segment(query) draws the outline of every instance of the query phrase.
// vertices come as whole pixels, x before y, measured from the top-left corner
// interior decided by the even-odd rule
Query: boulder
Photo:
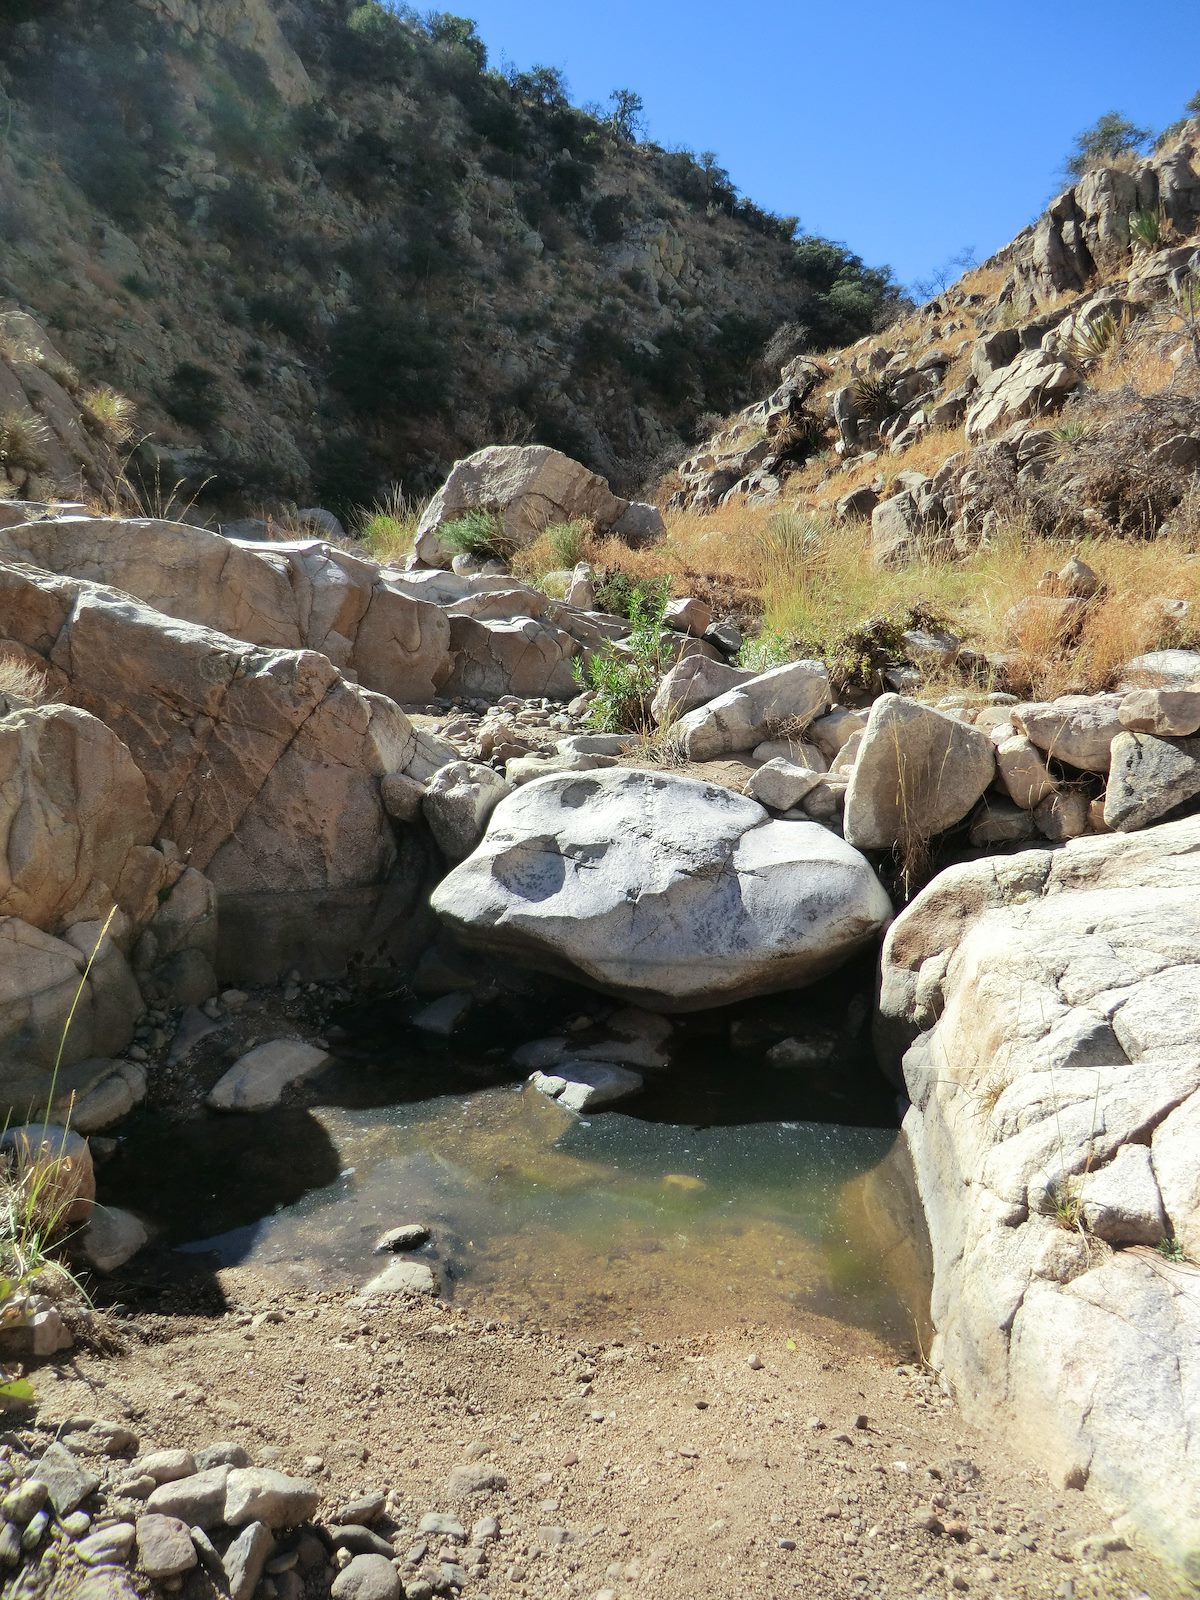
[[[445,762],[439,750],[427,772],[429,736],[417,732],[394,703],[348,680],[317,652],[264,649],[162,614],[96,585],[0,563],[0,630],[54,661],[70,681],[72,698],[106,724],[126,746],[145,780],[152,836],[172,839],[189,863],[213,882],[220,902],[221,965],[230,977],[264,982],[295,966],[310,977],[340,973],[350,956],[387,946],[388,938],[406,939],[401,918],[416,898],[419,861],[412,842],[396,834],[381,801],[382,775],[399,771],[421,778]]]
[[[1075,367],[1065,360],[1056,359],[1041,348],[1024,352],[983,380],[971,403],[966,420],[966,437],[969,443],[978,443],[994,437],[1025,418],[1043,415],[1060,408],[1083,381]]]
[[[868,944],[891,913],[887,896],[862,856],[820,827],[802,822],[772,822],[759,804],[720,788],[668,773],[620,769],[550,777],[527,784],[497,805],[480,848],[437,886],[433,908],[463,940],[664,1011],[688,1011],[812,982]]]
[[[663,613],[664,624],[668,627],[702,639],[712,622],[711,608],[704,602],[695,598],[679,598],[668,602]]]
[[[1104,820],[1109,829],[1126,833],[1147,826],[1200,794],[1200,737],[1170,741],[1145,734],[1122,731],[1111,742],[1111,765],[1104,803]]]
[[[271,1529],[293,1528],[310,1519],[320,1500],[319,1490],[311,1483],[268,1468],[234,1468],[228,1472],[223,1519],[228,1527],[235,1528],[254,1522],[261,1522]]]
[[[0,916],[16,918],[54,934],[75,923],[105,917],[115,903],[134,918],[148,916],[162,879],[163,860],[154,850],[145,853],[150,875],[140,873],[138,852],[150,844],[156,833],[145,781],[127,747],[100,720],[75,706],[49,705],[11,712],[0,718]]]
[[[480,763],[457,761],[439,769],[428,782],[422,804],[423,814],[439,847],[449,859],[458,860],[469,854],[479,843],[491,814],[499,800],[511,791],[511,785],[492,768]]]
[[[1152,734],[1161,737],[1187,737],[1200,731],[1200,689],[1151,688],[1131,691],[1124,696],[1118,708],[1118,717],[1122,727],[1131,732]]]
[[[439,528],[472,512],[484,511],[497,517],[502,542],[516,549],[534,542],[549,525],[578,520],[590,521],[598,532],[626,533],[637,542],[662,532],[662,518],[652,507],[634,506],[612,494],[602,478],[558,451],[541,445],[488,447],[454,464],[449,477],[428,505],[419,523],[414,549],[417,560],[431,566],[448,567],[454,552],[438,539]]]
[[[1195,1038],[1200,1007],[1200,818],[1190,818],[1135,835],[1112,834],[950,868],[916,898],[889,930],[883,953],[878,1041],[889,1065],[901,1068],[911,1103],[903,1123],[927,1216],[934,1261],[932,1358],[968,1415],[998,1426],[1056,1474],[1086,1476],[1099,1493],[1124,1505],[1146,1542],[1194,1577],[1200,1573],[1200,1440],[1189,1423],[1198,1402],[1194,1354],[1200,1346],[1200,1279],[1194,1266],[1166,1267],[1156,1252],[1125,1247],[1150,1238],[1162,1209],[1162,1236],[1200,1247],[1200,1052]],[[1118,1246],[1114,1252],[1087,1235],[1089,1219]]]
[[[997,742],[995,748],[996,766],[1001,784],[1016,806],[1027,811],[1033,810],[1041,801],[1056,791],[1057,783],[1051,774],[1041,753],[1028,737],[1014,731],[1007,737]]]
[[[288,1086],[318,1071],[331,1059],[326,1051],[297,1039],[277,1039],[258,1045],[242,1056],[221,1078],[209,1093],[206,1102],[212,1109],[227,1111],[256,1111],[276,1105]]]
[[[16,1176],[37,1189],[39,1210],[45,1219],[65,1223],[86,1223],[93,1214],[96,1190],[93,1162],[87,1142],[77,1133],[65,1127],[46,1122],[8,1127],[0,1136],[0,1151],[11,1164]]]
[[[1014,723],[1038,748],[1057,761],[1084,771],[1107,772],[1110,764],[1112,739],[1123,729],[1118,715],[1123,696],[1117,694],[1095,696],[1067,695],[1048,703],[1021,704],[1013,708],[1011,715]]]
[[[818,661],[803,660],[788,663],[753,677],[685,715],[678,724],[679,742],[689,761],[710,761],[737,751],[751,749],[786,724],[801,728],[828,706],[829,682],[825,667]]]
[[[200,527],[167,521],[76,517],[0,530],[0,559],[26,561],[45,570],[115,588],[166,615],[214,629],[248,643],[277,648],[318,650],[337,666],[351,669],[362,684],[400,701],[421,701],[435,693],[450,671],[448,623],[440,609],[412,596],[383,573],[377,564],[318,540],[293,540],[264,545],[234,540]],[[188,583],[177,582],[180,570],[188,572]]]
[[[755,677],[753,669],[732,667],[700,655],[690,655],[682,658],[665,673],[653,698],[651,709],[655,722],[661,726],[675,721],[691,711]]]
[[[824,775],[822,771],[803,767],[783,758],[770,758],[755,771],[746,784],[745,793],[772,811],[788,811],[799,805],[808,793],[822,782]]]
[[[963,820],[995,777],[996,764],[993,743],[974,727],[902,696],[888,693],[874,702],[849,781],[845,803],[845,837],[860,848],[881,849],[922,841]]]
[[[575,697],[579,688],[570,665],[578,650],[578,643],[567,631],[529,617],[482,619],[451,612],[449,619],[452,666],[442,685],[443,695],[496,700],[507,693],[526,698],[552,697],[566,700]]]
[[[1174,689],[1200,688],[1200,652],[1181,649],[1167,649],[1147,653],[1131,659],[1125,665],[1120,688],[1127,690],[1155,687]]]

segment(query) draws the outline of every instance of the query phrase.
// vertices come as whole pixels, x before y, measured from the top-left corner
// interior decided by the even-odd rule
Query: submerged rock
[[[541,969],[581,979],[603,990],[669,1011],[698,1009],[814,981],[872,941],[890,914],[890,901],[867,862],[844,842],[809,822],[772,822],[761,806],[727,790],[673,774],[617,769],[545,778],[528,784],[498,805],[480,848],[438,885],[432,907],[467,943],[524,958]]]

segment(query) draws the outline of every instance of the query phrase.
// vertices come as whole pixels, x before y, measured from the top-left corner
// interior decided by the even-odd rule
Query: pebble
[[[261,1577],[267,1561],[274,1549],[274,1538],[270,1528],[262,1521],[256,1520],[248,1523],[226,1551],[223,1564],[228,1583],[229,1600],[250,1600]]]
[[[390,1559],[393,1553],[390,1543],[367,1527],[362,1525],[349,1524],[334,1526],[329,1529],[329,1535],[334,1547],[348,1550],[353,1554],[380,1554]]]
[[[195,1453],[195,1468],[198,1472],[205,1471],[221,1466],[241,1468],[251,1466],[251,1459],[249,1453],[242,1445],[228,1441],[217,1441]]]
[[[761,1357],[755,1353],[750,1355],[747,1359],[747,1366],[754,1371],[759,1371],[763,1369],[763,1363]]]
[[[379,1520],[384,1513],[386,1498],[383,1491],[371,1491],[362,1494],[344,1505],[337,1514],[336,1521],[342,1525],[367,1526]]]
[[[462,1522],[450,1515],[438,1513],[427,1513],[420,1521],[418,1531],[422,1534],[464,1540],[466,1531]]]
[[[147,1476],[153,1479],[156,1486],[163,1483],[175,1481],[193,1475],[197,1470],[197,1464],[190,1452],[180,1449],[172,1449],[154,1452],[138,1459],[132,1465],[131,1470],[141,1476]]]
[[[0,1516],[23,1527],[34,1514],[44,1506],[48,1497],[47,1485],[35,1479],[26,1479],[9,1492],[0,1504]]]
[[[0,1529],[0,1565],[15,1566],[20,1562],[22,1551],[21,1531],[11,1522],[6,1522]]]
[[[27,1552],[34,1550],[41,1541],[49,1527],[50,1519],[49,1513],[45,1510],[40,1510],[30,1520],[21,1534],[20,1541],[22,1549]]]
[[[498,1538],[500,1530],[499,1519],[494,1514],[479,1518],[473,1525],[471,1531],[471,1541],[473,1545],[483,1545]]]
[[[452,1498],[503,1490],[507,1487],[507,1477],[493,1467],[482,1463],[476,1462],[456,1466],[449,1475],[448,1491]]]
[[[56,1442],[47,1446],[32,1475],[39,1482],[46,1486],[50,1502],[58,1516],[64,1516],[77,1508],[81,1502],[96,1490],[100,1482],[99,1475],[84,1469],[68,1449]]]

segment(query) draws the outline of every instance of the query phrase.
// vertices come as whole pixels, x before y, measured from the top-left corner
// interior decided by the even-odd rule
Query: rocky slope
[[[814,239],[791,243],[792,226],[742,200],[716,164],[636,142],[613,120],[572,108],[554,72],[490,72],[471,24],[442,13],[429,23],[371,0],[125,0],[103,7],[57,0],[6,8],[0,27],[6,136],[0,156],[0,291],[35,312],[87,383],[111,383],[136,404],[142,483],[254,499],[365,503],[395,480],[412,492],[432,489],[454,458],[493,441],[534,440],[563,448],[629,489],[692,432],[696,418],[746,398],[769,337],[786,322],[792,347],[853,337],[896,302],[896,290],[845,250]]]

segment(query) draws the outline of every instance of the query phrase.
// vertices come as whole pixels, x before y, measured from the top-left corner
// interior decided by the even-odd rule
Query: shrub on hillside
[[[397,304],[362,307],[343,314],[335,324],[329,338],[329,382],[361,417],[381,417],[393,414],[428,415],[442,409],[448,401],[451,364],[448,337],[418,308]]]
[[[201,432],[213,426],[222,414],[223,406],[217,375],[209,369],[193,362],[180,362],[173,368],[163,399],[168,412],[177,422]]]

